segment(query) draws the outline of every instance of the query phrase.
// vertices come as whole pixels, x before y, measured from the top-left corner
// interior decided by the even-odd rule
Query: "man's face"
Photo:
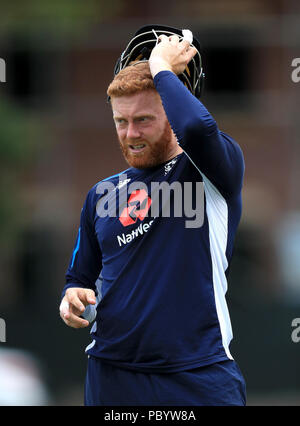
[[[161,102],[159,94],[153,90],[147,90],[136,94],[117,97],[113,97],[111,100],[114,120],[121,148],[125,158],[130,166],[141,169],[155,166],[170,160],[182,151],[178,144],[175,136],[171,129]]]

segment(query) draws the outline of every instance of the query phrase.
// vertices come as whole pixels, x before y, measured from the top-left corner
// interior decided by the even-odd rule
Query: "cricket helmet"
[[[142,27],[136,32],[119,58],[114,69],[114,75],[118,74],[123,69],[129,65],[133,61],[144,61],[149,59],[152,50],[157,43],[157,40],[160,35],[164,34],[168,36],[174,35],[178,35],[180,40],[183,38],[183,30],[163,25],[148,25]],[[200,43],[194,36],[191,45],[196,48],[197,52],[186,67],[183,73],[178,75],[179,78],[192,93],[194,95],[198,98],[200,98],[202,92],[204,80],[204,74],[202,66],[202,60],[200,52]]]

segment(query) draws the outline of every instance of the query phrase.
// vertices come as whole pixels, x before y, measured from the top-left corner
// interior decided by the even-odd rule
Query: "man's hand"
[[[75,328],[83,328],[89,325],[88,321],[79,317],[84,313],[85,307],[89,304],[95,304],[96,302],[95,292],[91,289],[77,288],[68,288],[60,305],[60,315],[64,322],[69,326]]]
[[[153,49],[150,56],[149,61],[150,68],[153,78],[159,72],[165,70],[171,71],[177,75],[183,72],[186,66],[197,52],[196,48],[190,46],[190,42],[186,40],[179,41],[179,36],[173,35],[169,37],[165,35],[161,35],[158,39],[158,43]]]

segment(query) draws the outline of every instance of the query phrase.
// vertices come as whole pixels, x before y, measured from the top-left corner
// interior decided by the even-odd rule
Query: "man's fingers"
[[[81,312],[84,312],[85,308],[85,304],[83,303],[85,300],[85,294],[84,290],[79,290],[77,291],[69,292],[68,297],[69,304],[73,306]]]
[[[60,310],[60,313],[62,317],[67,313],[69,312],[69,304],[64,298],[62,302],[61,302],[59,310]]]
[[[197,52],[197,49],[195,47],[191,47],[187,52],[188,63],[193,57],[194,57]]]
[[[179,41],[179,37],[177,35],[173,35],[169,37],[169,40],[172,45],[178,45]]]
[[[87,304],[95,304],[96,302],[95,292],[92,290],[85,290],[84,300],[82,300],[84,304],[85,301],[86,303]]]
[[[82,318],[80,318],[81,311],[80,311],[71,304],[70,304],[65,300],[63,300],[60,306],[60,315],[63,320],[67,325],[72,327],[75,328],[83,328],[88,326],[90,322]]]
[[[179,48],[179,52],[180,54],[184,54],[186,59],[188,62],[194,57],[197,52],[196,48],[192,46],[191,45],[190,41],[185,38],[179,39],[181,38],[177,35],[168,36],[164,34],[163,34],[158,37],[158,41],[165,44],[169,44],[175,47],[177,46]]]
[[[86,320],[80,317],[69,311],[69,312],[64,315],[63,318],[64,322],[69,326],[75,328],[83,328],[88,326],[89,324],[90,323]]]
[[[79,298],[75,298],[70,301],[71,305],[81,313],[83,313],[85,309],[85,305],[83,304]]]
[[[84,309],[88,304],[95,304],[96,302],[95,292],[91,289],[82,289],[78,291],[78,297],[80,301],[84,305]],[[76,304],[75,306],[78,308],[78,307]]]
[[[158,42],[169,41],[168,35],[167,37],[165,34],[163,34],[158,37]]]
[[[191,46],[190,42],[188,40],[184,39],[182,39],[180,43],[180,45],[182,48],[182,50],[185,50],[190,48]]]

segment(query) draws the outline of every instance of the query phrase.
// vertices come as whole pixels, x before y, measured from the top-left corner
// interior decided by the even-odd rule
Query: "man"
[[[96,317],[91,333],[94,341],[85,349],[89,357],[85,391],[85,405],[245,405],[245,387],[244,380],[229,350],[232,333],[225,297],[227,286],[226,276],[232,253],[234,237],[241,215],[241,194],[244,166],[241,150],[233,139],[219,130],[215,121],[195,95],[200,93],[199,84],[202,71],[199,65],[199,50],[176,29],[169,32],[167,27],[153,26],[152,30],[157,38],[155,46],[137,55],[130,55],[139,44],[136,40],[126,50],[117,65],[115,78],[108,89],[116,129],[122,151],[130,168],[95,185],[89,192],[82,211],[78,237],[67,273],[67,280],[60,309],[61,316],[67,325],[77,328],[86,327]],[[203,221],[191,224],[185,211],[178,215],[177,191],[170,194],[153,214],[151,209],[159,198],[153,188],[153,182],[183,189],[183,204],[190,202],[196,207],[195,214],[203,207]],[[127,194],[124,190],[129,183],[136,183],[138,188]],[[150,27],[139,32],[147,39]],[[164,211],[166,202],[170,203],[167,216]],[[189,65],[197,60],[196,70]],[[131,59],[124,65],[124,58]],[[203,196],[199,205],[199,194]]]

